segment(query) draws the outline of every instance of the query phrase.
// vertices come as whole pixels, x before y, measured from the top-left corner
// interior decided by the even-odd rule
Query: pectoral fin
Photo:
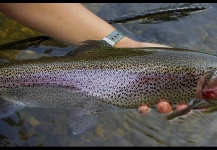
[[[16,112],[17,111],[23,109],[25,106],[26,105],[22,103],[17,101],[9,100],[6,98],[4,98],[0,97],[0,118],[4,118],[9,116]]]

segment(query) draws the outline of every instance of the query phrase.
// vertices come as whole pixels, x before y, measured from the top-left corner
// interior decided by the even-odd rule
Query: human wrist
[[[136,47],[136,46],[140,47],[140,42],[133,40],[127,37],[120,32],[122,31],[116,30],[113,31],[105,37],[102,39],[111,46],[114,47],[118,48],[125,47]]]
[[[120,31],[116,30],[115,30],[110,33],[110,34],[103,38],[103,40],[111,46],[113,47],[116,43],[120,41],[124,36]]]

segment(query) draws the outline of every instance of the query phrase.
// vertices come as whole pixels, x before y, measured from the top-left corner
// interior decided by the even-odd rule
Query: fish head
[[[217,103],[217,69],[212,69],[212,70],[208,72],[203,76],[203,80],[201,88],[201,97],[205,100],[210,103]]]

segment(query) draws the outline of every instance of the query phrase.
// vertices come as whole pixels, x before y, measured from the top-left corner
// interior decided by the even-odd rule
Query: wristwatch
[[[105,41],[113,47],[117,42],[121,40],[124,36],[120,31],[116,30],[114,30],[114,31],[109,34],[109,35],[102,39]]]

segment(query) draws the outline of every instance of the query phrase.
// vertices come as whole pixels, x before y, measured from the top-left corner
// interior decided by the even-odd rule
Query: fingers
[[[149,108],[147,105],[143,105],[139,107],[138,110],[139,113],[146,114],[148,112]]]
[[[160,101],[157,105],[157,108],[158,112],[162,113],[163,114],[167,114],[171,112],[172,111],[172,107],[171,106],[168,102],[164,101],[161,102]]]
[[[164,101],[162,101],[157,104],[157,108],[158,112],[160,112],[162,114],[166,114],[171,112],[172,111],[172,107],[171,106],[168,102]],[[143,113],[141,114],[145,114],[149,111],[149,107],[146,105],[142,105],[138,108],[138,112]]]
[[[147,43],[143,42],[144,46],[147,47],[163,47],[172,48],[172,47],[165,45],[157,44],[151,43]]]
[[[157,111],[162,114],[167,114],[171,112],[172,111],[172,107],[171,106],[168,102],[164,101],[162,101],[158,103],[157,106]],[[146,105],[142,105],[138,108],[138,112],[144,114],[145,114],[149,111],[149,107]]]
[[[162,101],[163,102],[159,102],[157,105],[157,108],[158,112],[162,113],[163,114],[167,114],[171,112],[172,112],[172,108],[170,104],[166,101]],[[189,106],[186,104],[181,104],[177,106],[176,111],[180,111],[183,110]]]
[[[157,108],[158,112],[162,113],[163,114],[167,114],[171,112],[172,112],[172,108],[170,104],[166,101],[162,101],[163,102],[159,102],[157,105]],[[183,110],[189,106],[186,104],[181,104],[177,106],[176,111],[180,111]]]
[[[162,101],[158,103],[156,107],[157,107],[157,111],[162,114],[167,114],[172,112],[172,106],[166,101]],[[138,112],[144,114],[146,114],[149,110],[150,108],[146,105],[142,105],[138,108]],[[186,104],[181,104],[177,106],[176,110],[179,111],[180,111],[188,107],[188,105]]]
[[[180,111],[188,107],[188,105],[186,104],[180,104],[182,105],[178,105],[176,109],[178,111]]]

